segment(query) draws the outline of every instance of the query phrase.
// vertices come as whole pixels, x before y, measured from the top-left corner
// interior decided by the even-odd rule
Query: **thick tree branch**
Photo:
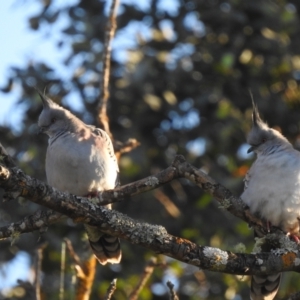
[[[214,248],[197,245],[188,240],[170,235],[164,227],[145,223],[134,220],[119,212],[95,205],[87,199],[58,191],[38,180],[25,175],[21,170],[9,169],[2,166],[0,170],[0,185],[6,192],[15,197],[20,196],[64,214],[78,222],[82,222],[100,227],[103,232],[126,239],[131,243],[140,245],[159,253],[166,255],[195,266],[212,271],[243,275],[275,273],[285,271],[300,271],[300,254],[296,251],[275,254],[265,253],[252,254],[234,253]],[[223,199],[220,194],[221,187],[213,183],[208,184],[208,180],[205,176],[197,178],[202,175],[200,171],[186,163],[182,157],[177,157],[172,167],[138,182],[125,186],[114,191],[109,191],[115,200],[122,190],[123,194],[133,194],[154,188],[178,176],[178,172],[203,186],[212,193]],[[229,207],[235,206],[235,202],[228,191],[226,199],[230,203]]]

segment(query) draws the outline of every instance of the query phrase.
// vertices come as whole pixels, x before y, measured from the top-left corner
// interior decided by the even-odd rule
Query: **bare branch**
[[[3,147],[1,143],[0,144],[0,162],[2,162],[5,166],[10,167],[15,167],[16,165],[12,158],[10,157],[4,147]]]
[[[41,300],[42,299],[41,292],[41,288],[40,283],[42,275],[41,267],[42,263],[43,255],[43,250],[46,248],[47,244],[48,243],[43,243],[43,244],[39,246],[37,250],[36,261],[36,269],[35,276],[36,274],[35,281],[35,286],[36,298],[37,300]]]
[[[110,300],[113,294],[116,289],[117,279],[113,279],[110,284],[109,288],[108,289],[105,297],[104,300]]]
[[[64,287],[65,275],[66,267],[65,269],[66,263],[66,243],[64,242],[62,242],[61,251],[61,266],[60,281],[59,298],[60,300],[64,300]]]
[[[154,268],[157,264],[157,259],[154,257],[152,257],[147,263],[144,269],[143,273],[140,277],[140,279],[137,285],[127,298],[130,300],[134,300],[138,299],[138,296],[141,291],[146,284],[154,270]]]
[[[64,239],[68,251],[75,265],[77,283],[76,286],[76,300],[88,300],[90,296],[91,290],[95,275],[96,267],[96,258],[92,255],[88,255],[87,259],[83,261],[81,260],[74,250],[71,241],[68,239]]]
[[[74,263],[82,268],[82,263],[79,257],[75,252],[72,245],[71,241],[69,239],[65,238],[64,241],[67,247],[69,253]]]
[[[100,125],[109,135],[111,137],[109,126],[109,120],[107,114],[107,104],[109,97],[109,84],[110,70],[111,48],[111,43],[115,33],[117,27],[116,22],[116,12],[119,4],[119,0],[112,0],[112,2],[109,14],[109,18],[106,30],[105,40],[104,44],[103,63],[103,70],[102,79],[100,85],[100,102],[98,108],[99,113],[98,116],[98,121]]]
[[[168,196],[160,190],[158,190],[158,189],[154,191],[154,196],[164,207],[168,214],[174,218],[178,218],[181,214],[180,210],[178,208]]]
[[[115,155],[117,156],[118,160],[119,158],[122,154],[127,153],[131,151],[135,148],[139,146],[140,146],[140,142],[139,142],[135,139],[128,139],[126,142],[122,143],[123,142],[114,141],[114,145]]]
[[[179,300],[179,299],[174,289],[174,284],[171,283],[171,281],[167,281],[167,285],[170,291],[170,300]]]
[[[76,278],[77,277],[76,295],[75,300],[86,300],[90,299],[90,295],[93,282],[94,282],[96,267],[97,262],[95,256],[90,254],[89,258],[82,263],[82,269],[79,265],[74,265],[77,272]]]
[[[289,296],[286,300],[299,300],[300,298],[300,292],[296,292],[298,293],[295,293]]]

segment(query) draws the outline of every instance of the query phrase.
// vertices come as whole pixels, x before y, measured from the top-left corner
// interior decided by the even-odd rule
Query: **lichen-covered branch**
[[[284,300],[299,300],[300,298],[300,292],[296,292],[298,293],[295,293],[291,295],[287,298]]]
[[[20,196],[59,212],[66,215],[76,221],[100,227],[103,232],[128,240],[130,243],[139,245],[186,263],[205,269],[213,271],[244,275],[275,273],[285,271],[299,271],[300,267],[300,254],[294,248],[291,252],[273,254],[267,253],[250,254],[236,253],[231,252],[209,247],[197,245],[188,240],[170,235],[164,227],[156,225],[152,225],[134,220],[119,212],[94,205],[92,202],[87,199],[58,191],[38,180],[25,175],[21,170],[10,169],[0,166],[0,185],[6,192],[14,195],[15,197]],[[153,188],[159,185],[158,176],[150,176],[147,180],[142,180],[141,190]],[[176,176],[176,171],[173,166],[159,173],[164,179],[169,178],[163,176],[170,172]],[[138,193],[134,189],[133,194]]]
[[[17,222],[12,223],[7,226],[0,227],[0,240],[10,238],[17,238],[21,234],[31,232],[36,230],[40,230],[42,232],[47,229],[48,226],[66,218],[67,217],[55,211],[47,209],[49,210],[40,210],[33,214],[25,217],[21,220]]]

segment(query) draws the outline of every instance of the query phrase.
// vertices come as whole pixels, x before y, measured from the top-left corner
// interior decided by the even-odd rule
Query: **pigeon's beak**
[[[248,150],[247,152],[248,154],[254,151],[255,147],[256,146],[251,146]]]

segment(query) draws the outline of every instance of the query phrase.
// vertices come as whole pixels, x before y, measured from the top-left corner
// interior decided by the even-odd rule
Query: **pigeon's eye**
[[[52,124],[55,123],[57,119],[56,118],[52,118],[51,121]]]

